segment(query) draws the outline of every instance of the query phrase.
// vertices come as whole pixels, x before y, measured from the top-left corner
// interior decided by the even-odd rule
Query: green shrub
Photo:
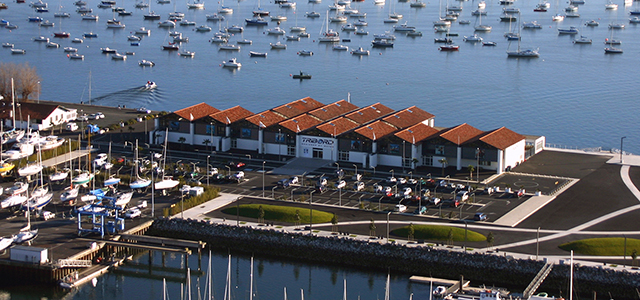
[[[210,200],[218,197],[220,191],[218,187],[213,187],[205,186],[204,191],[201,195],[187,198],[183,199],[184,205],[184,210],[192,208],[206,202]],[[170,207],[169,211],[170,215],[175,215],[180,213],[183,205],[179,202]]]

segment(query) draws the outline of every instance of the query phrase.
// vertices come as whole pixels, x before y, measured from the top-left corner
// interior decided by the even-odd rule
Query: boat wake
[[[155,109],[161,109],[163,100],[165,97],[165,93],[159,88],[148,89],[145,85],[114,92],[96,97],[91,99],[91,104],[106,106],[123,106],[132,108],[141,107],[147,107]]]

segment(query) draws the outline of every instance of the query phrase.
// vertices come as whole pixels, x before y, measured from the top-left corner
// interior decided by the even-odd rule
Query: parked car
[[[239,162],[229,161],[228,166],[232,169],[239,170],[237,169],[242,169],[247,165],[243,162]]]
[[[413,190],[409,187],[405,187],[403,191],[403,195],[406,196],[410,195],[412,191]]]
[[[133,218],[140,217],[141,215],[141,211],[137,208],[132,208],[125,212],[125,217],[133,219]]]
[[[297,176],[293,176],[289,179],[289,183],[292,184],[299,184],[299,178]]]
[[[218,174],[219,172],[217,168],[210,168],[209,171],[209,176],[212,176]]]
[[[405,212],[407,209],[408,208],[404,205],[402,204],[398,204],[394,207],[394,211],[397,212]]]
[[[344,180],[340,180],[340,181],[336,183],[336,188],[340,189],[344,189],[342,188],[346,187],[346,182]]]
[[[487,219],[487,215],[484,213],[478,212],[480,213],[475,213],[474,218],[475,221],[486,221]]]
[[[282,179],[277,182],[277,186],[284,188],[288,188],[290,186],[290,182],[289,179]]]
[[[467,201],[469,196],[469,192],[467,191],[459,191],[456,195],[455,199],[460,201],[461,202]]]
[[[320,186],[326,186],[328,183],[327,179],[323,177],[321,177],[318,181],[317,185]]]
[[[41,215],[41,218],[46,221],[47,220],[51,219],[55,217],[55,213],[48,211],[43,211]]]
[[[427,212],[427,208],[426,206],[422,206],[415,209],[414,214],[418,214],[421,215],[426,213]]]
[[[364,190],[365,186],[365,183],[360,181],[359,181],[354,184],[354,190],[359,191],[360,191]]]
[[[237,171],[236,173],[232,175],[232,179],[238,182],[242,182],[240,181],[244,180],[245,174],[243,171]]]
[[[79,126],[75,123],[68,123],[66,126],[66,130],[69,131],[75,131],[79,129]]]
[[[402,177],[398,179],[397,180],[399,184],[405,184],[407,183],[407,179]]]
[[[97,118],[95,119],[101,119],[105,118],[105,116],[102,112],[99,112],[95,113],[95,114]]]
[[[439,198],[431,198],[429,202],[434,205],[439,205],[441,203],[441,199]]]
[[[96,114],[90,114],[87,118],[90,120],[96,120],[101,118]]]
[[[141,113],[145,113],[147,114],[151,113],[151,110],[148,109],[144,107],[141,107],[137,109],[137,112]]]
[[[87,115],[85,114],[80,116],[79,116],[75,119],[78,121],[87,121],[89,120]]]

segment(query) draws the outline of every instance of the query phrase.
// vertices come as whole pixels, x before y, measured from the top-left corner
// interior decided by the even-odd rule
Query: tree
[[[373,218],[372,217],[369,225],[369,232],[371,237],[375,236],[376,231],[376,227],[375,222]]]
[[[473,165],[469,165],[467,168],[470,174],[470,180],[473,180],[473,172],[475,171],[475,167]]]
[[[410,223],[409,227],[408,228],[408,240],[411,241],[413,240],[415,232],[415,229],[413,223]]]
[[[258,209],[258,223],[264,223],[264,220],[265,212],[261,204]]]
[[[446,158],[443,158],[437,161],[441,164],[442,168],[442,176],[444,176],[444,170],[448,162]]]
[[[15,94],[19,96],[22,99],[28,99],[31,94],[39,92],[39,85],[42,80],[38,75],[35,67],[31,67],[28,63],[21,64],[9,63],[0,63],[0,95],[7,99],[11,99],[11,79],[13,79],[14,83]]]
[[[331,221],[332,225],[332,232],[337,232],[338,230],[338,216],[337,218],[336,214],[333,214]]]
[[[295,221],[295,225],[297,229],[300,225],[301,218],[299,210],[296,210],[295,213],[294,219]]]
[[[450,229],[447,235],[447,237],[448,245],[452,245],[453,243],[454,236],[453,231],[454,230]]]
[[[487,243],[487,247],[493,247],[494,240],[495,238],[493,233],[492,232],[488,232],[490,233],[488,234],[486,239]]]
[[[132,139],[132,134],[135,129],[133,126],[129,126],[128,129],[130,133],[130,139]]]
[[[179,142],[181,146],[181,150],[184,150],[184,143],[186,142],[186,138],[185,137],[181,137],[178,139],[178,143]]]
[[[206,146],[204,147],[208,147],[209,144],[211,144],[211,140],[209,139],[205,139],[202,143]]]

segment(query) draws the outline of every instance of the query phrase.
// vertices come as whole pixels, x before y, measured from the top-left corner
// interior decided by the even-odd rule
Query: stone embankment
[[[467,253],[434,248],[427,246],[409,247],[393,244],[361,241],[342,236],[328,237],[311,236],[306,233],[294,233],[246,227],[239,227],[202,221],[175,219],[157,219],[146,234],[159,236],[206,241],[212,248],[230,249],[243,252],[303,260],[319,263],[346,265],[363,268],[372,268],[386,271],[388,269],[409,274],[455,279],[462,275],[477,285],[510,287],[516,291],[522,291],[536,275],[543,265],[542,261],[519,259],[496,254]],[[610,292],[615,299],[637,299],[636,287],[640,286],[640,274],[594,267],[576,266],[574,270],[574,289],[585,297],[590,297],[593,291],[606,295]],[[545,291],[557,296],[561,294],[567,297],[569,270],[568,265],[557,265],[538,291]]]

